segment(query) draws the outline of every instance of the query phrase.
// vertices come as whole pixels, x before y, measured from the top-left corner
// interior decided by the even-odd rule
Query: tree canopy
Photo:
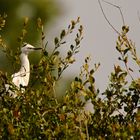
[[[37,21],[37,28],[40,32],[42,45],[41,57],[38,63],[31,66],[31,76],[30,84],[26,87],[24,93],[12,84],[10,75],[0,70],[0,139],[31,139],[35,140],[40,139],[47,139],[51,140],[54,139],[67,140],[71,139],[76,140],[83,139],[92,140],[97,139],[102,140],[107,139],[134,139],[136,140],[140,138],[140,110],[139,106],[140,102],[140,78],[134,79],[132,75],[133,71],[128,65],[129,58],[133,59],[134,64],[140,66],[140,60],[137,54],[135,45],[127,36],[129,30],[129,26],[123,26],[121,33],[119,33],[116,43],[116,49],[119,54],[118,59],[124,64],[125,68],[123,68],[119,65],[114,65],[114,71],[110,73],[109,81],[110,81],[105,91],[101,94],[100,89],[96,89],[94,75],[100,65],[98,63],[91,67],[90,64],[90,57],[86,57],[80,72],[73,80],[59,101],[56,97],[57,92],[56,87],[57,83],[59,83],[65,70],[76,61],[74,57],[79,51],[81,42],[83,38],[83,27],[80,23],[80,17],[76,20],[72,20],[67,29],[63,29],[60,33],[60,36],[54,38],[54,48],[52,52],[46,51],[47,43],[45,40],[45,35],[42,21],[40,17]],[[11,50],[5,45],[4,40],[5,36],[1,36],[0,41],[1,51],[6,54],[6,56],[10,58],[12,64],[15,65],[19,63],[18,55],[21,48],[17,48],[17,53],[13,54]],[[64,57],[62,57],[59,48],[68,42],[64,39],[70,36],[78,28],[77,32],[75,35],[74,43],[67,47],[67,51]],[[90,99],[93,105],[94,113],[86,112],[84,109],[86,102]],[[16,92],[18,96],[15,98],[10,97],[5,88],[5,84],[9,84],[12,91]],[[1,31],[5,25],[5,17],[1,15],[0,20]],[[24,30],[28,22],[25,17],[24,26]],[[26,34],[22,34],[23,40]],[[126,79],[130,77],[130,82]],[[100,98],[102,94],[104,98]],[[81,99],[82,96],[85,99]]]

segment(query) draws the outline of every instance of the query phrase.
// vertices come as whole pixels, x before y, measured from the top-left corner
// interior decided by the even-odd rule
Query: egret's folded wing
[[[20,87],[20,80],[21,76],[20,78],[20,73],[16,73],[12,75],[12,82],[18,87]]]
[[[26,77],[26,73],[25,72],[23,73],[19,72],[12,75],[12,81],[16,86],[20,88],[20,86],[27,86],[28,84],[27,78]]]

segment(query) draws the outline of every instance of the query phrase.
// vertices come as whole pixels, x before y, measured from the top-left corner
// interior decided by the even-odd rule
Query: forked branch
[[[120,33],[111,23],[107,17],[105,13],[100,0],[98,0],[99,5],[101,9],[103,15],[105,19],[113,30],[119,35],[120,35]],[[119,9],[122,19],[123,25],[125,25],[125,21],[120,7],[109,2],[103,0],[103,2],[107,3],[108,4],[117,8],[118,9]]]

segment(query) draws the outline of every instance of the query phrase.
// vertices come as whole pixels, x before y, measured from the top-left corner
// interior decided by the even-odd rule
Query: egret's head
[[[24,43],[22,48],[21,49],[21,53],[22,53],[29,55],[27,54],[36,50],[41,50],[43,48],[37,48],[27,43]]]

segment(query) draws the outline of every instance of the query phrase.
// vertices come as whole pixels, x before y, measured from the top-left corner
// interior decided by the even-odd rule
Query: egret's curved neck
[[[20,71],[22,72],[26,72],[24,73],[28,74],[30,73],[30,64],[28,59],[28,55],[26,54],[21,54],[20,57],[21,63],[21,67]]]

